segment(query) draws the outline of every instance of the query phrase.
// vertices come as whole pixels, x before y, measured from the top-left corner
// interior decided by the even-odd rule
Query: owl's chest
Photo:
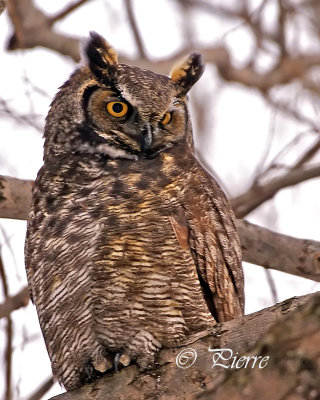
[[[95,182],[90,195],[87,199],[83,199],[81,203],[81,207],[87,213],[101,223],[102,229],[108,234],[104,237],[113,238],[124,237],[137,241],[137,236],[147,238],[151,241],[155,242],[164,232],[170,216],[174,212],[181,200],[183,186],[179,179],[170,179],[169,177],[157,176],[152,177],[147,174],[133,173],[120,176],[109,176],[99,182]]]
[[[185,201],[185,193],[190,185],[188,178],[190,171],[176,164],[176,157],[171,154],[165,154],[157,159],[151,160],[144,160],[136,163],[117,160],[110,160],[106,166],[94,164],[89,167],[81,162],[75,162],[72,168],[54,171],[49,174],[43,172],[38,181],[36,196],[39,201],[35,209],[35,217],[41,219],[42,235],[59,238],[63,237],[66,243],[82,243],[87,232],[95,247],[104,248],[103,252],[107,254],[112,247],[122,246],[124,254],[134,254],[133,248],[139,242],[149,253],[150,247],[162,249],[165,245],[171,246],[176,239],[169,219]]]
[[[149,160],[139,163],[132,163],[115,160],[110,161],[105,169],[84,174],[80,173],[69,184],[67,180],[63,184],[70,187],[66,191],[66,195],[62,195],[63,206],[78,212],[88,213],[98,220],[106,218],[111,221],[113,219],[132,220],[140,218],[148,218],[152,215],[169,213],[180,201],[186,186],[185,173],[173,163],[169,164],[160,160]]]

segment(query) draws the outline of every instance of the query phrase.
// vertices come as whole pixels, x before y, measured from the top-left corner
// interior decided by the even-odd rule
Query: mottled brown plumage
[[[54,373],[67,390],[75,388],[113,367],[115,361],[126,366],[131,360],[144,369],[153,364],[158,350],[163,347],[173,347],[183,343],[188,335],[213,326],[216,321],[225,321],[242,314],[244,301],[240,246],[230,205],[216,182],[197,162],[190,147],[191,129],[185,95],[203,72],[200,56],[192,54],[167,77],[142,69],[118,63],[116,53],[100,36],[93,33],[86,49],[89,64],[77,70],[61,88],[51,106],[45,129],[44,164],[40,170],[33,191],[33,206],[29,218],[26,245],[26,266],[30,289],[38,314]]]

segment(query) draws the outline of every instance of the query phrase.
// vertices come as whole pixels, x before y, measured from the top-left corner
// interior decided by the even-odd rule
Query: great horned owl
[[[33,191],[33,204],[29,219],[26,243],[26,265],[29,284],[52,365],[53,373],[67,390],[76,388],[120,364],[127,365],[132,361],[144,369],[153,364],[158,350],[163,347],[174,347],[183,343],[188,335],[211,327],[216,323],[242,315],[244,299],[240,244],[231,207],[216,181],[203,169],[194,156],[191,143],[192,134],[186,94],[201,75],[204,67],[198,54],[192,54],[182,63],[174,68],[169,77],[136,67],[118,63],[116,52],[101,36],[93,33],[86,46],[87,65],[76,70],[61,88],[53,102],[45,125],[44,164],[38,174]]]

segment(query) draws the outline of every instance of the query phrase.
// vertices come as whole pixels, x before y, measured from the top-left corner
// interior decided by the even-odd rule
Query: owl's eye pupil
[[[110,101],[112,102],[108,102],[106,106],[108,112],[111,116],[119,118],[123,117],[128,113],[129,109],[128,105],[124,102],[118,101]]]
[[[112,110],[116,113],[121,113],[121,112],[123,109],[123,105],[120,103],[115,103],[114,105],[113,103]]]

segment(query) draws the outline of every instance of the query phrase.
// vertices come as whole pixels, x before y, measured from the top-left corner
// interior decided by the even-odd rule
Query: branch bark
[[[243,368],[239,370],[228,371],[219,382],[213,383],[212,388],[197,397],[202,400],[216,399],[223,400],[256,400],[293,400],[320,399],[320,353],[319,349],[320,339],[320,295],[313,297],[305,304],[282,321],[274,325],[263,339],[251,350],[251,354],[269,355],[268,365],[263,369],[257,368],[251,369]]]
[[[277,270],[320,282],[320,242],[304,239],[300,239],[277,233],[244,220],[237,220],[237,228],[240,235],[243,257],[244,260],[250,263]]]
[[[65,35],[56,33],[52,28],[52,20],[39,9],[35,7],[32,0],[9,0],[7,6],[8,12],[14,28],[14,33],[9,41],[8,50],[34,48],[32,47],[40,46],[51,49],[63,55],[69,56],[78,62],[80,60],[79,39]]]
[[[9,317],[10,315],[13,311],[26,306],[29,302],[29,291],[27,287],[25,287],[18,293],[14,296],[10,297],[7,297],[4,303],[0,304],[0,319],[5,317]]]
[[[23,220],[27,219],[29,210],[30,208],[32,195],[31,192],[33,181],[29,180],[23,180],[5,176],[0,176],[0,218],[6,218],[19,219]]]
[[[291,337],[292,341],[296,332],[295,320],[301,314],[307,326],[310,318],[311,324],[316,319],[319,327],[320,293],[297,298],[293,298],[271,307],[249,315],[224,323],[216,325],[212,331],[205,331],[193,336],[186,342],[184,347],[172,349],[164,349],[160,351],[157,364],[153,370],[141,371],[134,365],[122,369],[119,373],[107,375],[98,380],[79,389],[52,398],[51,400],[100,400],[108,398],[161,399],[168,399],[172,400],[185,399],[192,400],[201,395],[205,396],[207,387],[215,386],[209,390],[220,390],[221,384],[229,378],[224,368],[212,367],[212,353],[207,349],[232,349],[234,356],[237,353],[247,355],[266,356],[270,353],[270,361],[277,346],[285,344],[277,333],[278,325],[285,332],[289,325],[291,330],[283,337]],[[176,363],[182,350],[191,348],[197,353],[197,357],[193,365],[188,368],[178,368]],[[260,345],[260,339],[273,327],[272,331]],[[244,370],[245,372],[254,375],[257,368]],[[314,359],[311,352],[319,346],[314,346],[309,349],[310,359]],[[283,351],[287,356],[286,350],[291,351],[291,346],[283,346]],[[283,322],[288,315],[291,322]],[[272,366],[279,362],[275,358],[272,362]],[[319,353],[313,352],[314,358],[319,357]],[[310,339],[311,328],[306,331]],[[302,333],[299,325],[297,329],[298,334]],[[252,351],[252,347],[259,342],[258,346]],[[268,374],[273,374],[270,366]],[[239,369],[233,373],[237,376]],[[204,398],[221,398],[213,396]],[[246,379],[246,383],[250,383],[250,379]],[[265,351],[264,342],[268,347]],[[180,361],[187,361],[186,357]],[[267,368],[262,371],[263,376]],[[302,309],[298,308],[306,304]],[[261,399],[259,395],[255,397]]]
[[[50,377],[32,394],[27,400],[38,400],[42,399],[44,395],[48,392],[53,385],[54,384],[54,380],[53,377]]]
[[[6,7],[6,0],[0,0],[0,16],[5,9]]]

